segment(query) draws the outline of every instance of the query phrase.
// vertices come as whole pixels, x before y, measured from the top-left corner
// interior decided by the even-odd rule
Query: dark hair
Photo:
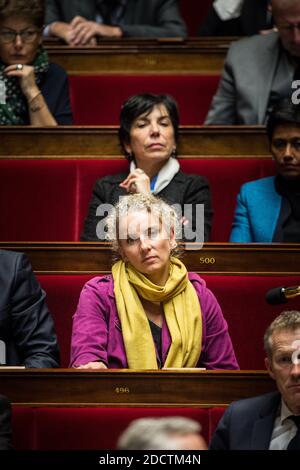
[[[120,144],[126,157],[131,158],[126,151],[124,144],[130,144],[130,133],[134,120],[146,113],[150,113],[156,105],[164,105],[168,112],[174,131],[175,142],[178,143],[179,131],[179,116],[177,104],[174,98],[169,95],[162,94],[158,95],[147,93],[131,96],[123,105],[121,109],[119,135]]]
[[[289,124],[297,126],[300,126],[300,106],[292,103],[290,99],[283,99],[278,101],[271,111],[268,119],[266,125],[266,130],[269,141],[271,142],[276,127],[283,124]]]
[[[44,0],[0,0],[0,23],[12,17],[20,17],[28,20],[34,24],[37,28],[41,29],[44,25],[45,11],[45,4]]]

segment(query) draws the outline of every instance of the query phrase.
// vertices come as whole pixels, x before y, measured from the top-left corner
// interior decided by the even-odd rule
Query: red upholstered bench
[[[10,241],[28,241],[32,240],[39,241],[68,241],[76,239],[76,211],[75,206],[77,185],[76,170],[76,165],[74,161],[32,160],[0,160],[0,211],[1,215],[0,228],[0,239]]]
[[[13,447],[18,450],[32,450],[36,449],[35,417],[35,409],[30,407],[17,406],[13,406],[12,420],[13,440],[12,438]]]
[[[0,241],[78,241],[82,230],[94,184],[97,179],[109,174],[114,174],[121,171],[126,171],[128,164],[125,159],[117,160],[107,160],[103,159],[93,160],[40,160],[34,159],[18,160],[0,159],[0,210],[1,214],[0,229]],[[240,187],[244,182],[273,174],[273,162],[269,159],[185,159],[181,160],[182,171],[206,176],[211,185],[213,204],[215,214],[211,241],[228,241],[236,201],[236,197]]]
[[[218,409],[217,413],[212,413],[213,409],[197,408],[115,408],[52,408],[29,408],[13,406],[13,444],[16,450],[80,450],[103,449],[114,449],[119,436],[132,420],[145,417],[182,416],[194,419],[202,425],[202,433],[208,443],[217,423],[217,417],[221,417],[223,409]]]
[[[242,369],[264,369],[263,335],[268,324],[283,310],[284,306],[269,306],[265,301],[265,294],[269,289],[283,285],[299,285],[299,278],[295,276],[220,276],[208,275],[203,277],[206,281],[208,286],[217,297],[229,326],[230,333],[239,364]],[[62,367],[68,367],[69,357],[72,320],[72,316],[75,312],[81,289],[85,282],[93,275],[39,275],[39,280],[42,286],[48,294],[47,301],[54,318],[61,350]],[[300,308],[300,300],[295,300],[288,305],[289,308]]]
[[[216,91],[220,77],[219,75],[126,75],[70,75],[70,91],[74,121],[75,125],[117,125],[119,121],[119,116],[122,103],[131,95],[147,92],[158,94],[170,94],[178,101],[182,125],[198,125],[203,124],[212,99]]]

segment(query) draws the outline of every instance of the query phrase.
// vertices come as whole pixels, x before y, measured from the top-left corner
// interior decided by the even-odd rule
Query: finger
[[[23,75],[22,71],[11,70],[11,71],[6,72],[6,75],[9,77],[17,77],[22,78],[23,76]]]
[[[77,17],[74,17],[70,24],[71,27],[74,27],[81,23],[86,21],[86,19],[80,16],[75,16]]]
[[[93,36],[94,38],[94,34],[91,30],[87,30],[85,33],[85,34],[82,35],[81,40],[81,44],[85,45],[90,41]]]
[[[75,44],[81,44],[83,43],[83,39],[87,32],[88,31],[86,25],[84,25],[78,32],[76,35],[76,38],[74,40]]]
[[[4,70],[4,72],[14,71],[23,72],[25,68],[25,66],[23,66],[23,68],[21,70],[17,69],[17,65],[19,64],[15,64],[7,66]]]
[[[80,32],[86,28],[86,23],[81,23],[77,25],[73,28],[72,29],[72,33],[74,37],[77,36],[79,36],[77,35],[81,33]]]

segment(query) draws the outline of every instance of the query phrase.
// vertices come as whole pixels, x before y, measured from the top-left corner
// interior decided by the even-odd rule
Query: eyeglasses
[[[291,32],[295,30],[296,28],[300,33],[300,23],[284,23],[280,24],[280,23],[276,25],[278,29],[279,30],[287,32]]]
[[[40,33],[40,30],[28,29],[23,30],[19,32],[13,30],[7,29],[3,29],[1,30],[0,31],[0,43],[4,44],[14,42],[16,41],[17,36],[20,36],[22,42],[26,43],[30,43],[34,42]]]

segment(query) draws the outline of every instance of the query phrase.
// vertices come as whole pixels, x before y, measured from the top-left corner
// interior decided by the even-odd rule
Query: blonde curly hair
[[[181,239],[181,234],[182,226],[174,208],[161,199],[150,194],[137,193],[122,197],[114,207],[106,219],[106,239],[111,242],[115,260],[121,257],[119,252],[120,244],[120,219],[133,212],[145,211],[158,216],[166,231],[169,237],[173,230],[175,240],[178,241]],[[177,246],[172,251],[172,256],[180,256],[182,250]]]

